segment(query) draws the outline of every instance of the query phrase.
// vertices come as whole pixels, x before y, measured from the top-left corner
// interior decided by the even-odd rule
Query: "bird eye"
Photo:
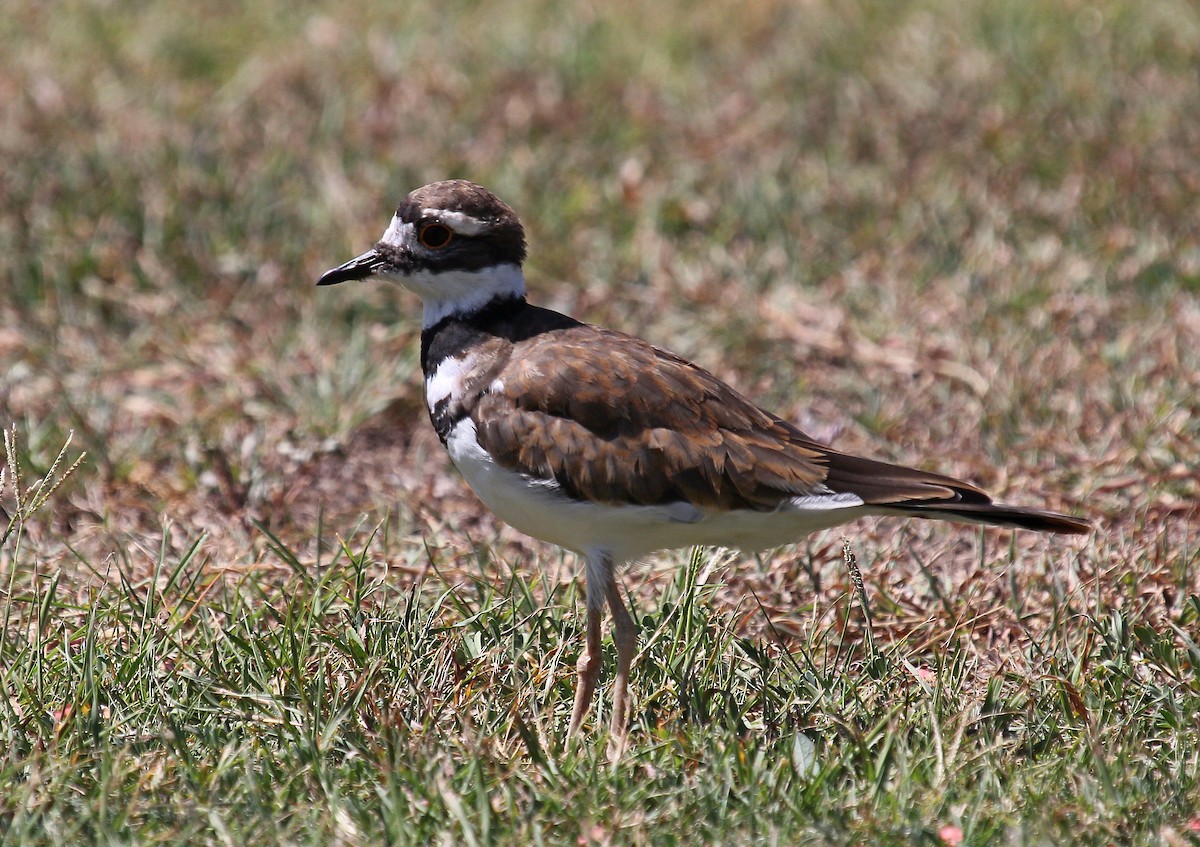
[[[419,230],[418,237],[420,244],[429,249],[440,249],[448,245],[452,239],[453,233],[446,225],[435,223],[425,225]]]

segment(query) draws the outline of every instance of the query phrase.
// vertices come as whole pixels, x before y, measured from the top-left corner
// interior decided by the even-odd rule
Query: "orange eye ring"
[[[453,233],[451,229],[443,224],[437,223],[424,224],[418,231],[418,242],[426,248],[436,250],[444,248],[453,240]]]

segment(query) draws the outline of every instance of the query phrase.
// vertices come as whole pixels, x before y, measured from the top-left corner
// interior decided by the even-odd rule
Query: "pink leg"
[[[592,604],[593,593],[589,590],[588,597],[586,642],[585,648],[577,663],[577,684],[573,710],[567,738],[576,737],[583,719],[589,710],[601,667],[601,623],[603,612],[603,604]]]
[[[620,758],[626,745],[629,730],[627,714],[628,708],[628,682],[631,665],[636,653],[637,641],[636,627],[621,596],[620,590],[610,572],[610,578],[605,588],[606,597],[614,618],[614,640],[618,656],[610,730],[609,756],[613,761]]]

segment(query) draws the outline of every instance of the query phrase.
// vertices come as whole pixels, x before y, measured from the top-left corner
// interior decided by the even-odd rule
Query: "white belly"
[[[556,483],[535,480],[497,465],[477,442],[474,422],[469,417],[455,424],[446,443],[451,458],[475,493],[502,521],[531,536],[583,554],[605,553],[616,562],[630,561],[659,550],[700,545],[755,550],[783,546],[816,531],[836,526],[870,513],[857,496],[844,494],[795,498],[786,509],[769,512],[747,510],[710,512],[683,502],[659,506],[593,504],[576,501],[563,494]]]

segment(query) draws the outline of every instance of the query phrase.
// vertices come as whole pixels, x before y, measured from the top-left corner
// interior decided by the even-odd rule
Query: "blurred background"
[[[318,532],[352,534],[390,515],[401,544],[418,558],[431,538],[455,551],[494,539],[497,528],[453,474],[426,421],[417,362],[419,304],[394,286],[313,287],[318,274],[373,245],[404,193],[431,180],[463,176],[492,188],[518,210],[529,230],[531,299],[649,339],[705,365],[755,399],[838,446],[970,478],[1009,500],[1088,514],[1100,522],[1097,559],[1131,561],[1146,547],[1195,527],[1200,419],[1200,20],[1189,2],[846,2],[406,3],[67,2],[10,2],[0,23],[5,58],[0,73],[0,418],[16,432],[17,456],[29,479],[45,472],[70,431],[87,461],[27,528],[26,541],[49,564],[117,556],[149,567],[162,543],[181,551],[205,533],[204,554],[220,565],[261,560],[265,542],[256,522],[312,551]],[[863,527],[889,562],[910,546],[974,563],[973,534],[886,525]]]
[[[0,20],[0,427],[0,841],[6,843],[393,844],[1196,844],[1200,752],[1200,532],[1200,10],[1189,0],[709,0],[382,2],[5,0]],[[527,224],[531,300],[647,339],[701,363],[763,405],[837,447],[971,479],[1005,500],[1089,516],[1092,536],[1067,540],[918,522],[864,521],[758,557],[711,551],[660,554],[623,578],[640,631],[630,753],[609,768],[600,731],[570,750],[564,743],[582,620],[575,559],[497,525],[453,471],[427,420],[418,363],[419,303],[394,285],[314,286],[319,274],[372,246],[407,191],[452,176],[493,188]],[[857,556],[874,620],[873,643],[845,562]]]

